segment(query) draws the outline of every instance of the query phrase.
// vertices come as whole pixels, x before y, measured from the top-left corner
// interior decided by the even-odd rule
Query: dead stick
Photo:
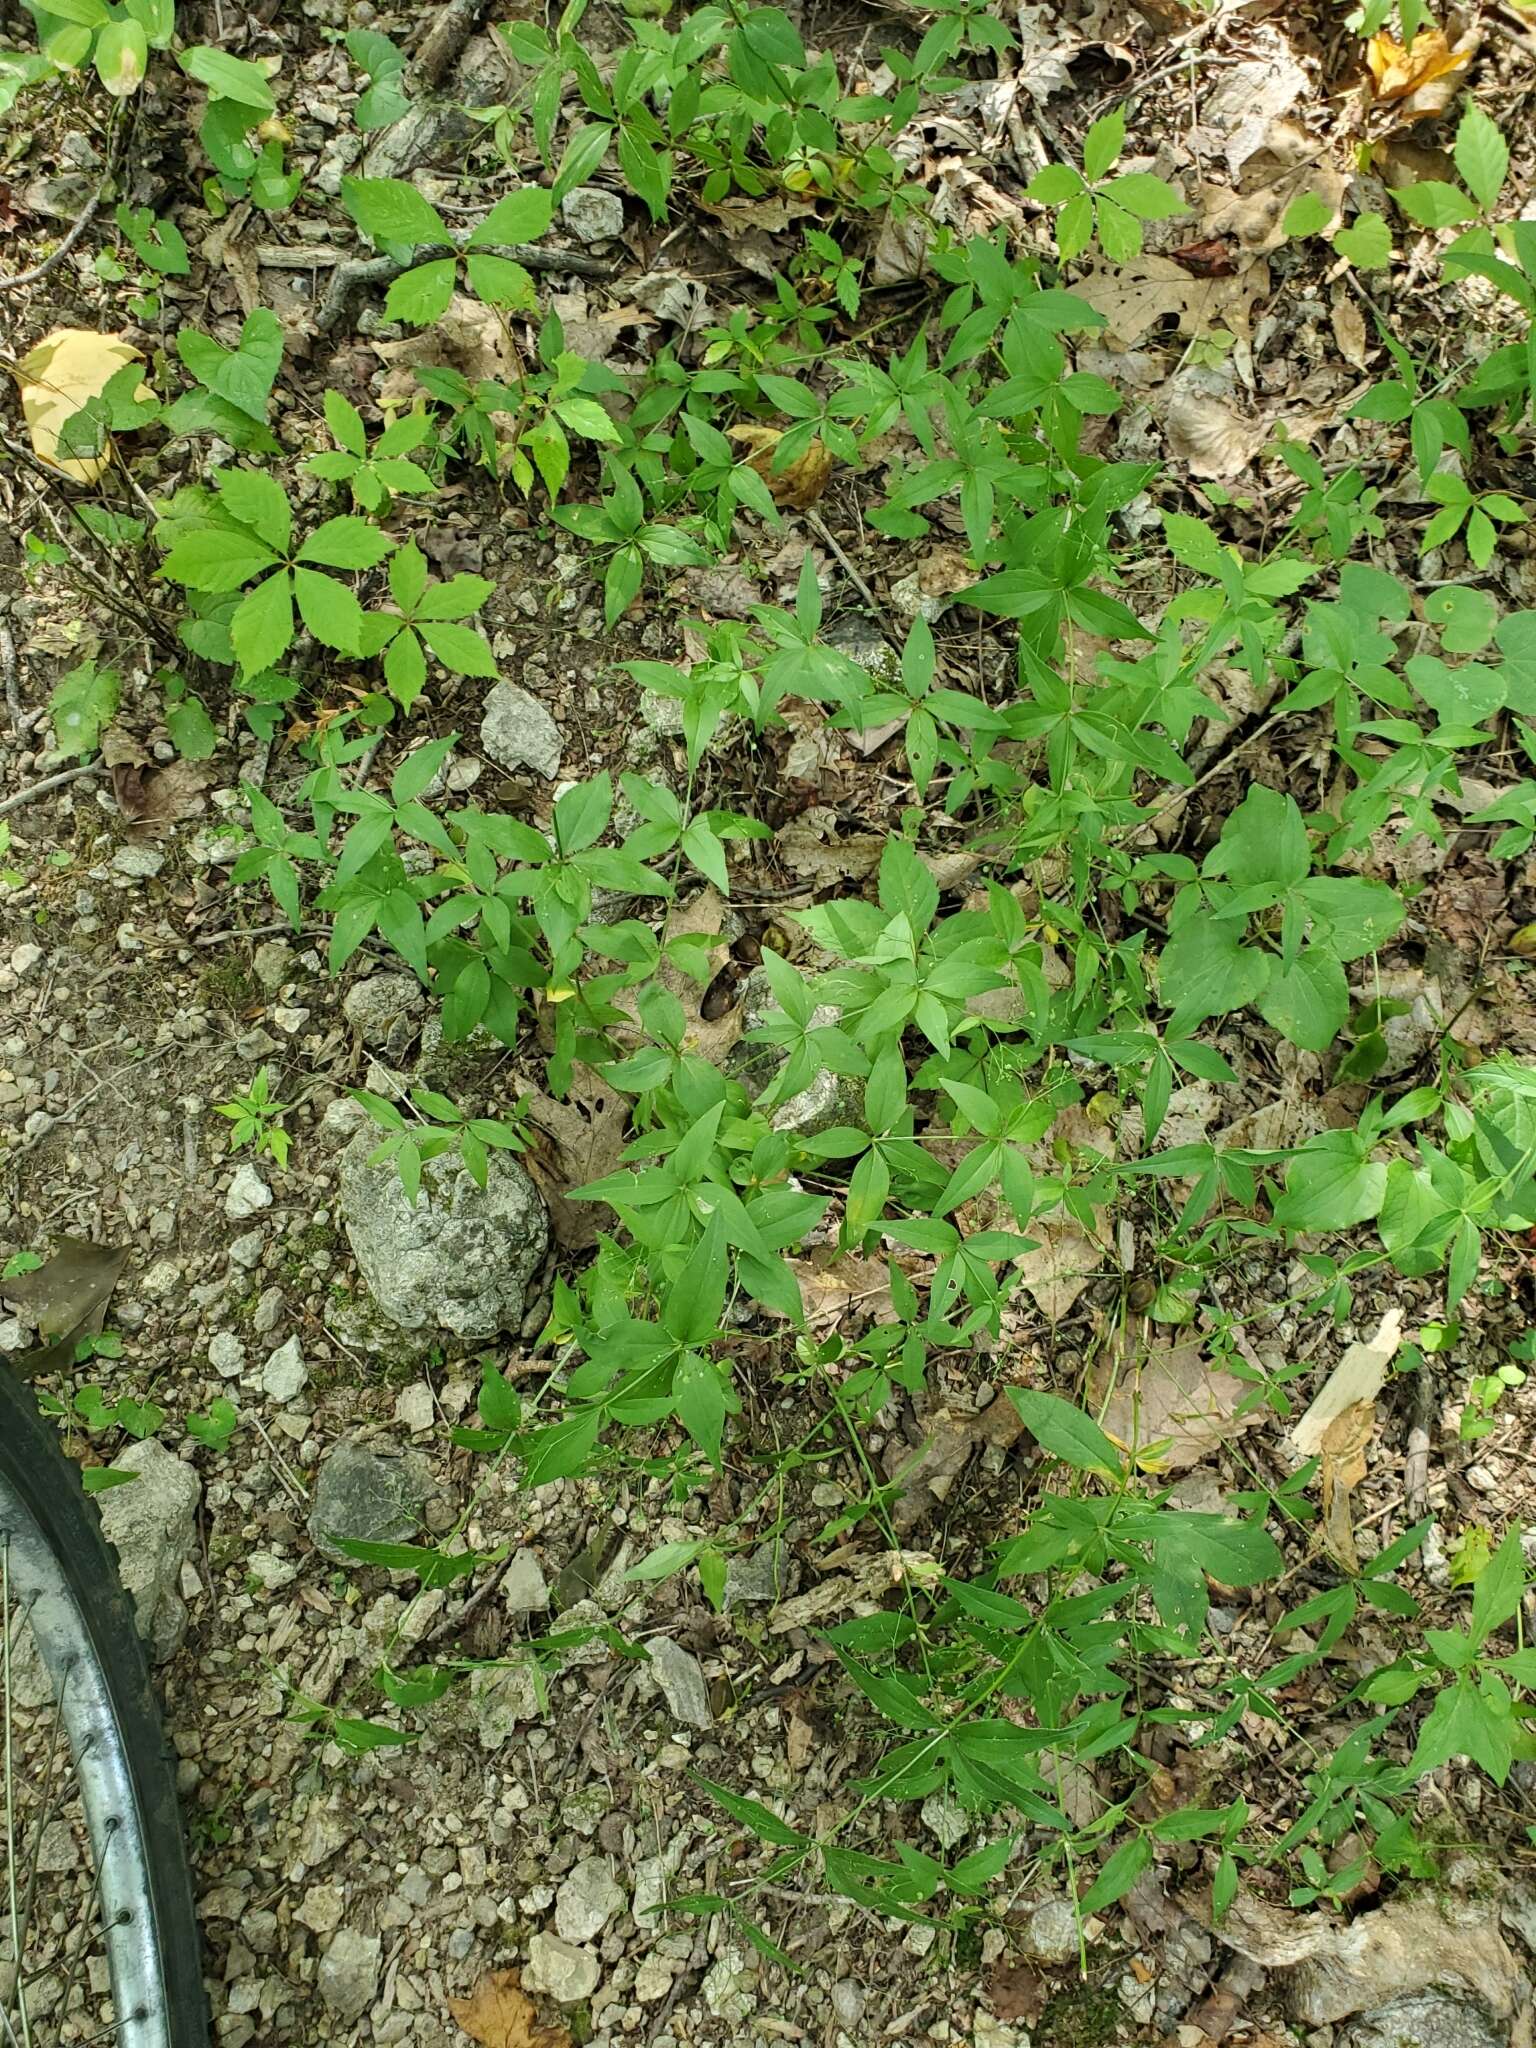
[[[316,317],[316,332],[322,335],[330,333],[342,322],[352,295],[363,286],[391,280],[423,259],[461,253],[455,244],[436,244],[419,246],[403,261],[386,256],[344,260],[337,264],[325,298]],[[529,269],[573,274],[606,281],[616,275],[615,267],[601,259],[573,251],[543,248],[531,245],[486,245],[478,252],[507,257]]]
[[[0,802],[0,817],[19,808],[82,777],[101,772],[101,764],[96,762],[60,772],[22,790]]]

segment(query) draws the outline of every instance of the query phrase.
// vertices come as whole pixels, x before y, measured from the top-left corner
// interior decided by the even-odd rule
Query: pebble
[[[426,1433],[434,1427],[436,1419],[436,1403],[430,1386],[425,1380],[404,1388],[398,1398],[395,1407],[395,1419],[400,1422],[413,1434]]]
[[[662,1693],[675,1720],[686,1726],[704,1730],[713,1726],[713,1717],[702,1669],[696,1657],[665,1635],[648,1638],[646,1646],[650,1656],[649,1671]]]
[[[855,2026],[863,2015],[866,1999],[864,1990],[854,1979],[842,1979],[833,1984],[831,1998],[834,2012],[840,2023],[849,2027]]]
[[[245,1351],[238,1338],[230,1331],[220,1331],[213,1336],[209,1343],[208,1352],[209,1363],[222,1378],[231,1379],[238,1377],[245,1369]]]
[[[152,846],[130,844],[118,847],[109,864],[112,870],[130,880],[142,881],[151,879],[159,874],[164,865],[164,855]]]
[[[593,1940],[626,1905],[626,1894],[616,1881],[605,1857],[587,1857],[577,1863],[559,1886],[555,1901],[555,1927],[561,1937],[573,1945]]]
[[[487,695],[480,736],[485,753],[505,769],[528,767],[550,781],[558,774],[563,752],[563,740],[558,726],[543,705],[527,691],[513,684],[497,683]]]
[[[299,1337],[295,1334],[269,1355],[263,1368],[261,1378],[262,1389],[271,1400],[286,1404],[296,1399],[308,1382],[309,1371],[302,1357]]]
[[[588,1999],[596,1989],[601,1975],[601,1967],[597,1957],[557,1935],[541,1931],[530,1938],[522,1980],[524,1989],[535,1994],[542,1993],[560,2004],[576,2004]]]
[[[336,1931],[319,1965],[316,1981],[321,1996],[334,2013],[345,2019],[355,2019],[361,2016],[374,1997],[378,1984],[382,1945],[379,1936],[365,1936],[352,1929],[342,1927]]]
[[[531,1549],[519,1549],[510,1561],[502,1583],[502,1600],[507,1609],[515,1615],[542,1612],[548,1609],[550,1602],[549,1588],[538,1558]]]
[[[970,1821],[964,1810],[956,1801],[935,1793],[923,1802],[920,1814],[923,1823],[945,1850],[955,1848],[966,1839],[970,1831]]]
[[[273,1023],[288,1036],[296,1036],[310,1020],[311,1012],[308,1007],[288,1007],[280,1006],[272,1009],[269,1014]]]
[[[293,950],[285,940],[272,939],[255,948],[252,964],[257,980],[266,992],[275,993],[290,977],[293,965]]]
[[[252,1316],[253,1327],[259,1335],[271,1335],[282,1319],[285,1308],[285,1301],[282,1289],[275,1285],[265,1289],[259,1298]]]
[[[566,194],[562,202],[562,217],[565,225],[578,240],[589,245],[613,239],[622,233],[624,225],[624,207],[620,196],[604,188],[590,185],[579,185]]]
[[[259,1228],[245,1233],[231,1242],[229,1249],[229,1257],[232,1263],[244,1269],[252,1268],[260,1260],[265,1240],[263,1229]]]
[[[246,1220],[272,1205],[273,1195],[255,1166],[248,1162],[237,1168],[225,1199],[225,1214],[230,1220],[241,1221]]]
[[[1063,1962],[1077,1958],[1079,1949],[1079,1936],[1076,1915],[1072,1906],[1065,1900],[1051,1899],[1036,1907],[1027,1923],[1024,1946],[1027,1954],[1036,1959],[1051,1962]]]

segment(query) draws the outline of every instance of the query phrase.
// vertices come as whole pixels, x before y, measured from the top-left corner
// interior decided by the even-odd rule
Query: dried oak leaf
[[[628,1117],[628,1103],[584,1063],[574,1065],[569,1096],[562,1101],[535,1090],[525,1099],[530,1146],[521,1160],[545,1198],[557,1244],[569,1251],[588,1249],[597,1242],[604,1212],[600,1203],[570,1200],[570,1190],[605,1175],[619,1164]]]
[[[566,2027],[540,2022],[534,2002],[521,1988],[520,1973],[512,1969],[488,1973],[466,1999],[448,1998],[449,2013],[468,2036],[483,2048],[573,2048],[573,2037]]]
[[[1195,278],[1168,256],[1148,255],[1126,265],[1092,265],[1072,289],[1105,317],[1108,337],[1128,349],[1160,321],[1172,318],[1181,334],[1199,336],[1219,326],[1243,339],[1251,335],[1253,305],[1270,294],[1269,268],[1262,260],[1248,263],[1229,278]]]
[[[1235,1414],[1247,1389],[1228,1373],[1214,1371],[1197,1341],[1153,1344],[1140,1362],[1129,1362],[1122,1347],[1107,1352],[1089,1384],[1092,1406],[1108,1436],[1127,1449],[1138,1452],[1145,1446],[1167,1444],[1154,1460],[1141,1459],[1161,1472],[1187,1471],[1216,1448],[1261,1419],[1260,1411]]]
[[[0,1281],[0,1297],[12,1303],[43,1341],[11,1364],[25,1377],[72,1362],[77,1339],[101,1332],[109,1299],[129,1255],[128,1249],[96,1245],[84,1240],[63,1236],[53,1257],[32,1271]]]
[[[487,380],[503,384],[515,381],[522,369],[504,319],[494,309],[462,293],[454,293],[444,314],[433,326],[397,342],[375,343],[374,352],[389,368],[377,396],[381,407],[410,407],[420,394],[413,371],[417,365],[444,366],[457,370],[471,383]]]
[[[728,436],[747,448],[747,465],[764,479],[775,504],[803,510],[814,504],[825,490],[833,469],[833,457],[819,439],[812,439],[802,453],[782,468],[774,468],[774,453],[783,437],[783,431],[761,423],[743,422],[728,428]]]
[[[1401,101],[1436,81],[1457,77],[1469,64],[1472,52],[1469,47],[1453,49],[1441,28],[1422,29],[1405,49],[1387,32],[1378,32],[1368,40],[1366,55],[1377,102]]]
[[[1353,1405],[1334,1418],[1323,1435],[1321,1475],[1324,1543],[1333,1557],[1349,1574],[1359,1574],[1360,1564],[1354,1536],[1349,1496],[1366,1474],[1368,1446],[1377,1426],[1374,1402],[1366,1400]]]
[[[114,796],[123,817],[133,828],[143,828],[142,836],[151,836],[175,823],[201,813],[206,807],[204,795],[209,779],[207,768],[197,762],[180,760],[158,767],[137,740],[122,727],[112,726],[102,737],[102,757],[112,776]]]
[[[1236,475],[1250,463],[1268,433],[1264,423],[1247,419],[1208,392],[1190,388],[1175,391],[1162,417],[1167,452],[1196,478],[1221,479]]]

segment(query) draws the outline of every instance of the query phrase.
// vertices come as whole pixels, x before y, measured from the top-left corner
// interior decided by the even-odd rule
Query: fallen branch
[[[57,773],[22,790],[0,802],[0,817],[85,776],[101,772],[101,763],[95,762]]]
[[[404,261],[387,256],[338,260],[331,284],[315,319],[317,334],[330,334],[343,320],[353,293],[363,286],[390,281],[422,260],[463,253],[457,244],[435,244],[418,246]],[[617,275],[615,266],[581,252],[516,244],[477,244],[477,252],[509,258],[528,269],[567,273],[605,281]]]

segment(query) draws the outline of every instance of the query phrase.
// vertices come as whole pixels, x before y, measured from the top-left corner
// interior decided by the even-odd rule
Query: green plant
[[[1164,180],[1148,172],[1127,172],[1111,179],[1108,175],[1124,149],[1126,133],[1125,110],[1116,109],[1094,122],[1084,138],[1082,171],[1061,162],[1037,172],[1027,188],[1028,197],[1057,210],[1054,239],[1064,262],[1082,256],[1096,236],[1104,256],[1112,263],[1126,263],[1140,254],[1143,244],[1142,222],[1172,218],[1189,210],[1180,194]]]
[[[132,95],[143,81],[152,51],[168,49],[176,29],[174,0],[57,0],[45,7],[40,0],[24,0],[37,26],[43,63],[48,69],[22,82],[32,82],[55,69],[69,73],[90,62],[107,92],[117,99]]]
[[[449,1099],[432,1089],[412,1088],[405,1108],[364,1088],[349,1091],[386,1136],[370,1156],[369,1165],[394,1162],[409,1203],[414,1207],[421,1190],[421,1168],[429,1161],[452,1152],[481,1188],[487,1186],[489,1150],[524,1150],[526,1145],[516,1120],[466,1117]]]
[[[235,1151],[249,1145],[258,1155],[270,1155],[281,1169],[286,1167],[291,1149],[291,1138],[282,1121],[291,1106],[272,1099],[269,1070],[264,1066],[254,1076],[246,1093],[215,1106],[217,1113],[231,1120],[230,1149]]]
[[[302,180],[302,173],[285,170],[285,132],[276,118],[276,102],[264,67],[209,46],[197,46],[180,53],[182,70],[207,88],[208,101],[197,135],[217,177],[204,185],[205,204],[216,217],[225,210],[229,199],[247,198],[265,211],[282,211],[292,204]]]
[[[340,394],[328,389],[323,396],[327,425],[337,445],[334,451],[324,451],[308,457],[305,466],[310,474],[328,481],[348,483],[354,503],[377,518],[388,515],[392,494],[419,495],[435,490],[432,475],[410,456],[432,438],[432,420],[421,406],[384,426],[370,450],[366,428],[356,408]]]
[[[522,265],[497,250],[498,245],[520,245],[539,240],[553,218],[553,196],[535,185],[505,195],[470,233],[461,250],[439,212],[406,180],[350,177],[343,181],[343,200],[356,225],[386,253],[406,255],[416,249],[446,249],[452,253],[404,269],[391,285],[385,303],[385,316],[417,326],[429,325],[442,317],[455,289],[461,260],[470,289],[487,304],[505,310],[533,311],[536,301],[532,279]]]

